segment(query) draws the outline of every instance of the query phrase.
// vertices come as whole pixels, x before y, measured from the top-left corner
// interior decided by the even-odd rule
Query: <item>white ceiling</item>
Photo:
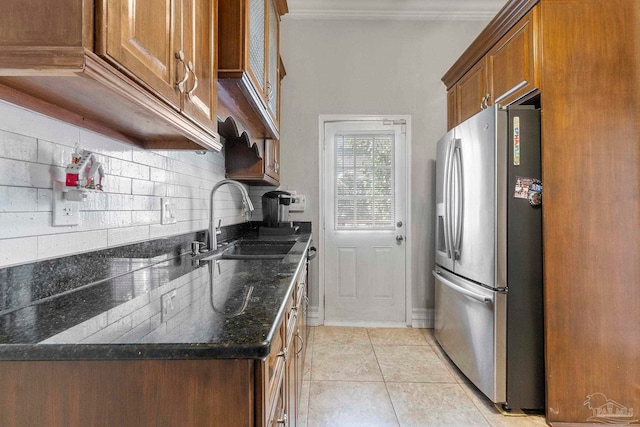
[[[284,16],[285,19],[394,19],[417,20],[487,20],[493,18],[500,9],[505,4],[507,0],[288,0],[289,13]]]

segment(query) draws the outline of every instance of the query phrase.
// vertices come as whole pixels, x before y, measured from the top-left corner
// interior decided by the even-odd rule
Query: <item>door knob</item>
[[[403,241],[404,239],[402,235],[397,235],[396,237],[396,241],[399,242]]]

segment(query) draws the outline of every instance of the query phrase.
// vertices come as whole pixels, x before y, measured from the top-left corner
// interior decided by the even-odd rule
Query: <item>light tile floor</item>
[[[420,329],[354,328],[350,327],[311,327],[303,382],[300,415],[302,427],[392,427],[470,426],[515,427],[534,427],[547,426],[543,416],[503,416],[493,406],[457,369],[446,357],[433,338],[432,330]]]

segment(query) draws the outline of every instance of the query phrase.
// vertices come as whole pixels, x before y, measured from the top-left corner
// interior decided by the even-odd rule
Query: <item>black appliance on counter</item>
[[[295,233],[299,227],[293,225],[289,218],[289,207],[291,203],[292,197],[291,193],[284,191],[276,190],[265,193],[262,197],[262,205],[263,223],[259,230],[259,234],[270,235],[291,235]]]

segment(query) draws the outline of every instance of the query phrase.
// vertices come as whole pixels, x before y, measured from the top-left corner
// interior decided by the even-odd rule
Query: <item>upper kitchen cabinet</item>
[[[215,120],[216,86],[215,41],[216,1],[206,0],[94,0],[61,0],[52,5],[36,0],[6,0],[0,18],[0,98],[83,127],[147,148],[172,149],[221,149]]]
[[[488,106],[487,104],[489,96],[487,89],[487,71],[486,62],[484,59],[477,62],[473,68],[462,77],[452,90],[455,94],[455,110],[456,124],[462,122]]]
[[[539,56],[536,51],[537,46],[536,42],[538,35],[539,9],[534,8],[523,17],[489,52],[486,57],[489,92],[491,96],[489,104],[497,103],[504,106],[508,105],[528,94],[540,87]]]
[[[519,9],[512,8],[501,11],[500,22],[509,22],[509,32],[501,33],[499,28],[491,24],[477,39],[487,42],[483,44],[484,50],[468,50],[452,67],[442,79],[448,89],[448,128],[450,129],[483,109],[496,103],[505,106],[509,105],[529,94],[540,87],[540,66],[538,42],[539,10],[530,8],[531,1],[525,1],[530,9],[524,13]]]
[[[223,113],[232,116],[245,125],[255,138],[279,139],[280,89],[281,70],[279,50],[279,30],[280,16],[288,11],[286,0],[219,0],[219,32],[218,85],[220,106]]]
[[[101,0],[101,7],[98,11],[98,21],[103,25],[97,28],[97,52],[116,66],[122,66],[169,103],[212,133],[216,131],[218,124],[211,119],[215,88],[212,77],[215,73],[213,43],[213,25],[215,18],[211,0],[184,0],[180,1],[164,0],[125,0],[109,1]]]

